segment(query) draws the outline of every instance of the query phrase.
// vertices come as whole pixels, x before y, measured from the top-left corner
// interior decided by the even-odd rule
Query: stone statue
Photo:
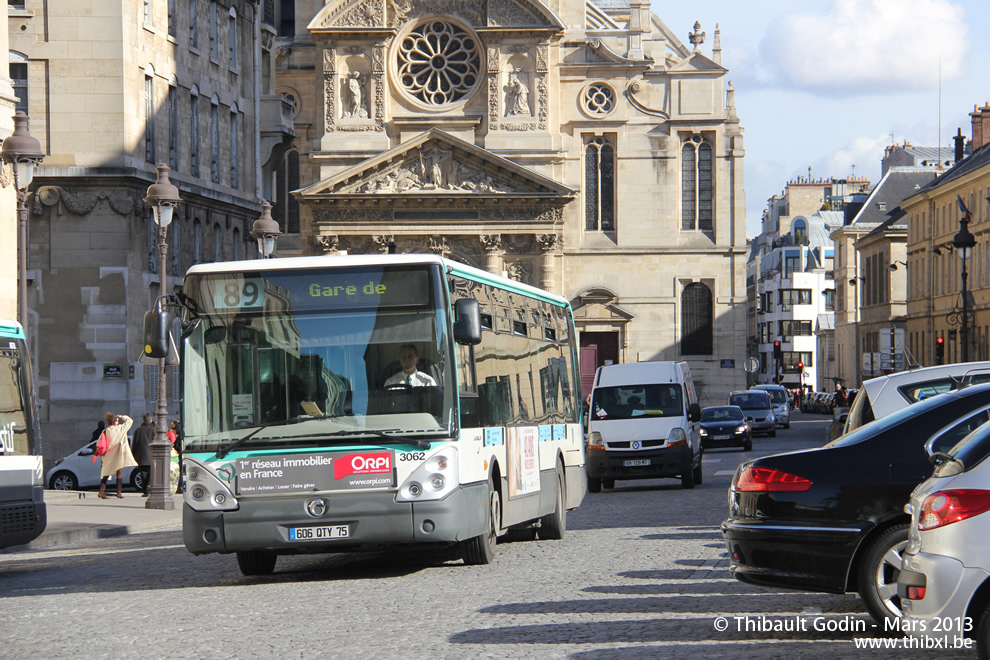
[[[344,117],[351,118],[367,118],[368,114],[363,104],[360,72],[356,71],[352,71],[348,76],[346,88],[344,91],[345,96],[344,111]]]
[[[505,116],[523,115],[527,116],[531,116],[531,112],[528,99],[529,95],[529,90],[519,77],[525,74],[522,69],[516,68],[509,75],[506,95]]]

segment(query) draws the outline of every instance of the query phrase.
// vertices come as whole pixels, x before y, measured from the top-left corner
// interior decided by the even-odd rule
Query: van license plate
[[[635,460],[623,460],[623,466],[628,467],[643,466],[647,466],[651,464],[650,459],[639,459]]]
[[[337,526],[318,526],[289,528],[289,541],[315,541],[333,539],[349,538],[349,525],[339,525]]]

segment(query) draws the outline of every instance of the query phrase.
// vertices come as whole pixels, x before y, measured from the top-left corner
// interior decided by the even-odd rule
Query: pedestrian
[[[180,493],[184,492],[184,482],[182,466],[182,440],[179,421],[174,419],[170,424],[170,428],[167,434],[172,446],[178,457],[179,472],[178,477],[176,492]]]
[[[135,430],[132,442],[132,446],[134,458],[137,462],[139,470],[143,471],[145,476],[142,482],[142,489],[144,497],[149,494],[150,468],[152,462],[151,451],[151,445],[155,438],[155,429],[152,414],[148,413],[143,415],[143,424]]]
[[[128,442],[127,433],[134,422],[129,416],[106,412],[105,417],[105,433],[109,440],[109,446],[106,452],[102,457],[101,484],[98,496],[102,499],[107,499],[106,492],[106,486],[108,478],[115,473],[117,482],[117,498],[123,498],[122,489],[122,468],[127,467],[132,467],[137,465]]]
[[[847,403],[846,397],[845,390],[841,383],[836,383],[836,392],[834,404],[834,407],[845,407]]]

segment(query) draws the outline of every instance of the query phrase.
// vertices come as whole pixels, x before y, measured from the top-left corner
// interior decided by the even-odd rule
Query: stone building
[[[433,252],[550,290],[572,299],[580,335],[583,386],[587,391],[596,367],[605,363],[684,359],[690,363],[704,403],[722,402],[728,391],[745,387],[746,260],[743,133],[721,52],[717,25],[707,54],[702,26],[680,30],[692,45],[686,47],[643,0],[550,0],[335,0],[326,3],[298,1],[281,5],[276,90],[294,101],[297,138],[276,181],[275,214],[286,234],[279,244],[281,254]]]
[[[93,0],[26,0],[9,12],[9,45],[14,87],[31,120],[30,129],[47,154],[34,179],[30,209],[29,326],[38,377],[46,460],[80,447],[107,409],[136,417],[156,410],[158,365],[140,365],[143,314],[161,292],[157,227],[144,198],[160,162],[167,165],[183,199],[168,230],[167,289],[172,290],[192,263],[253,257],[258,253],[248,232],[260,213],[261,198],[286,141],[293,139],[290,101],[273,93],[271,43],[275,35],[273,2],[194,0],[180,3],[132,0],[110,3]],[[173,377],[168,391],[169,415],[178,415],[178,382]]]

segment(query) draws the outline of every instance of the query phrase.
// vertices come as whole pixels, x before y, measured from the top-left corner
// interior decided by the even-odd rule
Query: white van
[[[856,395],[849,409],[843,432],[848,433],[865,424],[890,414],[922,399],[971,384],[990,382],[990,361],[942,365],[894,373],[865,381]]]
[[[665,362],[658,361],[602,366],[596,372],[590,407],[586,461],[589,492],[600,492],[602,487],[613,488],[615,480],[629,479],[680,478],[683,488],[691,488],[702,481],[702,450],[700,440],[700,407],[689,367],[686,362]]]

